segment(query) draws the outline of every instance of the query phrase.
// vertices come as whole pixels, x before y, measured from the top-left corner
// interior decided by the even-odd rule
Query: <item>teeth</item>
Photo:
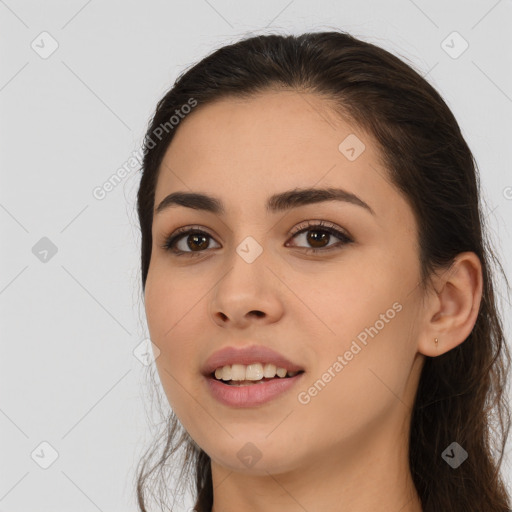
[[[247,380],[252,381],[258,381],[264,378],[273,378],[277,375],[278,377],[283,378],[287,376],[292,377],[300,372],[287,372],[286,368],[278,367],[270,363],[263,364],[259,363],[254,363],[248,365],[236,364],[220,367],[215,370],[215,378],[219,380],[228,381],[232,380],[237,381],[243,381]]]
[[[255,381],[263,379],[263,366],[259,363],[249,364],[245,369],[245,378],[240,380],[248,380]],[[243,365],[238,365],[241,366],[243,371],[244,367]],[[235,380],[232,376],[232,380]]]
[[[264,377],[267,378],[273,378],[276,374],[277,369],[275,365],[270,363],[265,364],[265,365],[263,369]]]
[[[284,368],[277,368],[276,372],[278,376],[282,378],[286,376],[287,372],[288,371]]]
[[[231,366],[231,379],[234,380],[245,380],[246,370],[244,365],[239,364],[235,364]]]

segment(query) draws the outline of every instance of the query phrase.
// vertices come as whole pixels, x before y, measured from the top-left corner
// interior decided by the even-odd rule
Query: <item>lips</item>
[[[303,367],[270,348],[260,345],[251,345],[253,346],[239,348],[231,347],[226,347],[212,354],[206,361],[201,369],[201,373],[205,376],[209,377],[217,368],[229,365],[237,364],[248,365],[254,363],[271,363],[279,367],[284,368],[290,372],[295,372],[304,371]]]
[[[304,376],[304,371],[292,377],[272,379],[265,382],[254,383],[243,386],[231,386],[221,382],[213,378],[204,378],[203,382],[212,397],[219,403],[230,408],[241,410],[248,408],[259,407],[273,403],[280,398],[285,401],[287,395],[292,400],[290,393],[298,384]]]

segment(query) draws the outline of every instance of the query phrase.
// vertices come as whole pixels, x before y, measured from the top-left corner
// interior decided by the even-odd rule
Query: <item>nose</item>
[[[269,268],[269,259],[264,257],[264,253],[250,263],[235,252],[228,262],[228,269],[215,286],[210,296],[209,311],[210,316],[215,324],[221,327],[246,328],[254,323],[261,324],[270,324],[276,322],[282,317],[284,308],[281,293],[283,286],[276,274],[276,269]]]

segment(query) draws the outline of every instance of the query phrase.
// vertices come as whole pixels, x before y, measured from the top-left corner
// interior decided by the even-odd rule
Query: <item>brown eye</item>
[[[194,251],[196,250],[202,250],[208,248],[209,243],[208,240],[208,236],[203,234],[191,234],[185,237],[187,244],[188,248]]]
[[[305,247],[306,253],[318,253],[328,251],[332,249],[338,248],[343,245],[353,242],[353,240],[347,235],[332,225],[328,225],[322,221],[318,223],[312,222],[308,223],[306,227],[300,228],[292,233],[294,239],[304,234],[305,243],[310,245],[312,247]],[[332,237],[338,238],[339,242],[334,244],[328,245]],[[299,247],[301,246],[293,245],[293,247]]]
[[[324,247],[326,242],[331,238],[331,234],[326,231],[318,230],[308,230],[307,232],[308,234],[306,238],[308,243],[313,245],[315,247]]]
[[[210,244],[209,240],[214,240],[208,233],[196,229],[190,228],[188,229],[183,229],[179,230],[166,239],[162,247],[166,250],[176,253],[178,255],[200,253],[209,248]]]

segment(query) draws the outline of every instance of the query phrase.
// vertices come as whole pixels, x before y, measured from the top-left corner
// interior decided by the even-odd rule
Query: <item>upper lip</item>
[[[251,345],[251,346],[239,348],[229,346],[217,351],[210,356],[204,364],[201,371],[203,375],[208,376],[218,368],[223,366],[237,364],[248,365],[254,363],[270,363],[283,368],[290,372],[297,372],[304,369],[281,354],[267,347],[260,345]]]

